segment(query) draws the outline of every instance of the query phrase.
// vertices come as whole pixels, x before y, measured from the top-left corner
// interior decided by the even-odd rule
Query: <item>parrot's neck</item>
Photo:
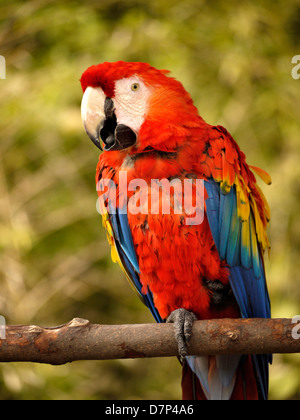
[[[106,151],[100,157],[97,174],[102,171],[107,174],[108,171],[112,176],[119,171],[128,171],[128,182],[133,179],[144,179],[147,183],[153,179],[183,177],[188,174],[200,174],[199,167],[202,155],[205,150],[209,136],[209,126],[200,117],[194,121],[194,125],[189,121],[189,128],[182,126],[173,126],[171,130],[165,131],[162,126],[157,132],[157,135],[153,134],[154,125],[151,126],[152,132],[151,139],[147,139],[147,128],[144,124],[139,134],[139,140],[137,145],[131,148],[120,151]],[[160,137],[160,143],[156,140]],[[114,168],[111,172],[109,168]]]

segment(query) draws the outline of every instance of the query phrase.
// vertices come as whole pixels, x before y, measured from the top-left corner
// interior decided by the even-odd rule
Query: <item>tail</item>
[[[239,355],[220,355],[216,356],[187,356],[183,365],[182,386],[182,396],[183,400],[259,400],[259,388],[255,376],[252,359],[250,355],[243,356]]]

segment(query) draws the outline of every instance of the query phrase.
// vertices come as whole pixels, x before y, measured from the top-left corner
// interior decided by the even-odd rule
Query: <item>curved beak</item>
[[[101,88],[97,88],[87,87],[83,96],[81,107],[82,118],[86,132],[95,145],[102,150],[100,138],[105,145],[104,150],[107,151],[122,150],[135,145],[137,138],[136,133],[129,127],[123,124],[118,124],[115,113],[114,101],[106,96]]]
[[[106,118],[104,109],[104,105],[106,96],[101,88],[97,88],[87,87],[85,91],[82,99],[81,108],[81,114],[85,130],[88,135],[95,145],[101,150],[102,150],[100,139],[100,131],[104,124]]]

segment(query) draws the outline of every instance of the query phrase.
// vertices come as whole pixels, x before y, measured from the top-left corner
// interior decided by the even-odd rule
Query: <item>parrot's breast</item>
[[[187,220],[192,220],[184,207],[186,191],[184,187],[185,176],[176,159],[158,159],[153,156],[136,160],[134,166],[130,164],[127,168],[128,180],[132,178],[139,179],[143,181],[135,194],[135,202],[137,206],[134,212],[129,202],[134,198],[129,196],[128,220],[140,269],[140,278],[145,294],[148,287],[153,295],[154,303],[163,319],[167,317],[174,309],[184,308],[193,312],[201,319],[225,316],[238,316],[239,312],[235,304],[229,284],[229,273],[224,262],[221,262],[205,214],[200,223],[188,224]],[[195,201],[197,192],[194,187],[192,201]],[[181,199],[181,206],[176,205]],[[190,173],[189,180],[194,177]],[[157,184],[163,188],[157,189]]]
[[[108,178],[114,181],[120,206],[124,206],[124,196],[127,203],[127,216],[139,267],[139,274],[144,293],[150,290],[153,296],[154,304],[163,320],[175,309],[184,308],[195,313],[198,318],[204,319],[241,316],[229,285],[229,271],[225,262],[221,261],[213,239],[205,211],[204,199],[206,194],[203,190],[203,216],[198,223],[187,223],[188,220],[194,220],[185,205],[186,191],[184,187],[185,180],[195,180],[198,175],[191,173],[187,174],[176,154],[145,153],[138,156],[123,155],[122,158],[114,152],[102,155],[98,166],[97,177]],[[191,201],[195,203],[198,196],[197,188],[193,187],[189,193]]]

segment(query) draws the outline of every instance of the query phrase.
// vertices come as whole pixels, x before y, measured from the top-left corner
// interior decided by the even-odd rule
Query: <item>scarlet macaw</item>
[[[158,322],[174,322],[179,354],[184,357],[182,383],[183,399],[268,399],[268,364],[271,360],[271,355],[222,355],[200,356],[186,355],[194,319],[270,317],[270,305],[265,276],[263,254],[270,247],[266,231],[270,215],[268,204],[256,181],[253,171],[268,184],[272,183],[269,176],[264,170],[246,164],[245,155],[224,127],[208,125],[200,116],[191,98],[180,82],[169,76],[167,70],[158,70],[146,63],[129,63],[120,61],[91,66],[82,74],[81,83],[83,91],[82,116],[86,132],[97,147],[104,150],[99,159],[96,174],[96,182],[109,179],[114,183],[118,199],[115,211],[103,212],[103,221],[112,249],[112,260],[118,261],[131,284]],[[200,179],[204,180],[205,205],[203,222],[198,224],[186,224],[187,212],[174,212],[175,198],[171,202],[170,214],[123,211],[128,202],[121,190],[121,176],[125,171],[127,186],[132,179],[143,179],[149,187],[152,179]],[[108,193],[106,203],[110,198]]]

